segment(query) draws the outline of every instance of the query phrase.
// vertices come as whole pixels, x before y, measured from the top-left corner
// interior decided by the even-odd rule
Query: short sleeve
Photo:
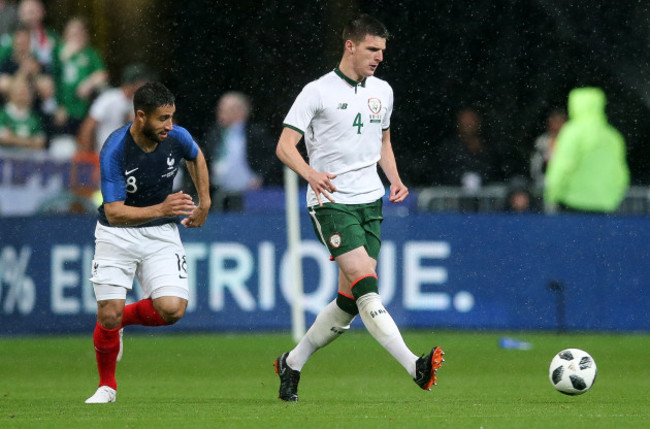
[[[120,141],[120,134],[116,133],[110,138],[118,141],[113,142],[109,139],[102,149],[100,153],[101,189],[104,202],[107,203],[126,200],[126,187],[124,173],[124,159],[123,142]]]
[[[313,82],[305,86],[294,102],[283,123],[284,126],[291,128],[303,134],[316,114],[322,107],[322,101],[318,90],[315,84]]]
[[[185,128],[175,125],[171,133],[177,140],[181,144],[182,150],[183,158],[187,160],[194,160],[198,155],[199,149],[198,145],[190,134]]]

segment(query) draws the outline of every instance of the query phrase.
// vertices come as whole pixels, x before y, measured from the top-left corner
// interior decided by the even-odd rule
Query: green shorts
[[[364,204],[348,204],[326,203],[322,206],[313,206],[308,209],[316,235],[326,246],[332,256],[336,257],[362,246],[373,259],[377,260],[381,244],[382,200],[380,199],[372,203]]]

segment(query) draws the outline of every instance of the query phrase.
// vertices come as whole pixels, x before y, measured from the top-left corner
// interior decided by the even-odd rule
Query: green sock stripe
[[[368,293],[378,293],[378,282],[376,276],[366,276],[356,281],[352,286],[352,290],[353,296],[357,299],[362,296]]]
[[[354,316],[359,313],[355,300],[352,298],[344,295],[338,292],[336,300],[337,306],[342,310]]]

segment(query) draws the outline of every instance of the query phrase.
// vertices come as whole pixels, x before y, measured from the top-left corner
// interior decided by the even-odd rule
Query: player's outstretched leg
[[[440,347],[433,347],[430,353],[426,356],[419,357],[416,363],[416,375],[414,378],[415,383],[424,390],[431,390],[432,385],[437,385],[437,371],[445,360],[443,357],[444,353]]]
[[[281,380],[279,399],[287,401],[298,401],[297,384],[300,376],[300,372],[311,355],[321,348],[325,347],[348,330],[351,323],[358,313],[354,299],[339,293],[336,299],[330,302],[318,315],[316,319],[307,332],[293,350],[284,354],[276,360],[274,364]],[[292,376],[280,374],[280,368],[287,368],[292,372]]]
[[[401,364],[423,389],[429,390],[436,380],[436,372],[442,362],[442,349],[434,348],[428,357],[428,364],[425,358],[418,358],[406,345],[396,324],[382,303],[377,291],[377,277],[370,275],[360,278],[352,284],[352,291],[355,297],[359,312],[363,322],[370,334]],[[426,370],[426,379],[420,384],[417,380],[421,379],[417,370]],[[424,364],[421,359],[425,359]]]
[[[300,371],[294,370],[287,365],[286,360],[289,352],[286,352],[278,357],[274,363],[275,370],[279,377],[281,382],[279,392],[279,399],[289,402],[298,402],[298,384],[300,380]]]

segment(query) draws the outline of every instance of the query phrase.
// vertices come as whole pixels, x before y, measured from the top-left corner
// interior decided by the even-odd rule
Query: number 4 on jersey
[[[361,128],[364,126],[361,117],[361,113],[358,113],[355,118],[354,122],[353,123],[353,127],[357,127],[357,134],[361,134]]]

